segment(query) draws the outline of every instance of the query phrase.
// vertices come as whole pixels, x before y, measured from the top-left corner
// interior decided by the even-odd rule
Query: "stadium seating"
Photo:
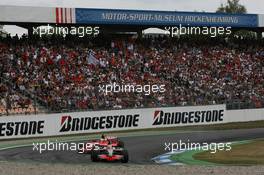
[[[127,38],[115,39],[110,38],[102,39],[79,40],[55,38],[43,40],[26,39],[16,40],[8,39],[0,41],[0,73],[13,87],[17,92],[28,91],[36,96],[38,101],[50,111],[89,110],[144,107],[221,104],[225,103],[230,104],[235,101],[251,104],[255,107],[264,107],[264,46],[258,43],[254,44],[249,40],[224,41],[220,39],[202,40],[184,40],[164,38],[156,38],[134,39]],[[165,93],[158,93],[147,95],[140,93],[112,93],[106,94],[98,90],[99,84],[108,84],[113,82],[124,84],[164,84],[166,89]],[[32,98],[26,109],[16,108],[9,113],[33,113]],[[0,113],[6,112],[2,105]]]
[[[32,103],[32,100],[31,100],[24,95],[20,93],[10,89],[8,89],[8,86],[1,84],[0,85],[0,116],[2,115],[6,115],[25,114],[30,114],[37,113],[39,112],[37,106],[36,109],[35,109]]]

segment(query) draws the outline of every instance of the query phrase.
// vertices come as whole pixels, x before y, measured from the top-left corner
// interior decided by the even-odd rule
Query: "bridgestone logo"
[[[162,111],[155,111],[154,114],[154,120],[153,125],[165,125],[178,124],[183,123],[181,124],[198,123],[208,123],[219,122],[223,121],[224,111],[225,110],[219,110],[201,111],[181,112],[165,112],[161,110]]]
[[[26,135],[30,135],[43,134],[44,125],[44,121],[27,121],[23,122],[12,122],[0,123],[0,136],[9,136]]]
[[[125,128],[138,127],[139,118],[140,114],[136,114],[134,115],[121,115],[111,116],[91,117],[82,117],[74,118],[70,116],[62,116],[61,119],[61,127],[60,132],[77,131],[91,130],[106,129],[121,128]]]

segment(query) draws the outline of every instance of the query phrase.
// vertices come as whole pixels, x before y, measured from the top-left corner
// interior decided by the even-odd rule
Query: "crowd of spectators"
[[[0,84],[0,116],[4,114],[23,114],[32,113],[34,112],[34,108],[32,104],[32,100],[22,95],[18,92],[16,91],[9,87],[11,86],[7,86],[4,84]]]
[[[0,75],[11,83],[18,92],[26,91],[32,93],[40,103],[51,111],[72,110],[93,110],[125,108],[190,105],[202,105],[231,103],[235,101],[251,103],[256,107],[264,107],[264,43],[239,39],[235,40],[215,39],[173,39],[165,37],[139,39],[130,37],[119,37],[113,38],[92,38],[88,39],[72,38],[61,38],[57,37],[38,39],[14,39],[9,38],[0,40]],[[127,92],[106,94],[99,91],[99,85],[114,83],[120,84],[165,85],[166,92],[160,93],[152,93],[148,95],[141,93],[131,93]],[[16,94],[9,100],[20,98]]]

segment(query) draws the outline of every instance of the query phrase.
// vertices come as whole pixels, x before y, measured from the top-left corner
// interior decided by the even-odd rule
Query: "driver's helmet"
[[[112,145],[112,144],[111,140],[107,139],[108,143],[108,145]]]

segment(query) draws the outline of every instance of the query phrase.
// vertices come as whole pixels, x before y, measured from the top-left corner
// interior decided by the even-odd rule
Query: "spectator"
[[[0,42],[0,60],[2,67],[0,74],[15,84],[17,91],[29,90],[48,105],[52,110],[73,109],[105,109],[122,108],[191,105],[221,104],[237,100],[241,102],[247,102],[254,103],[256,107],[263,107],[264,97],[264,48],[257,44],[250,47],[244,47],[249,41],[233,41],[228,44],[221,40],[197,41],[191,41],[187,39],[173,40],[166,38],[131,40],[124,38],[115,41],[103,39],[107,44],[103,44],[97,39],[89,42],[89,49],[85,45],[85,40],[73,45],[74,42],[54,37],[47,41],[29,39],[21,41],[11,39]],[[98,90],[99,84],[108,84],[114,82],[121,84],[152,84],[165,85],[166,92],[148,95],[134,93],[110,93],[106,95]],[[16,103],[23,108],[31,100],[25,100],[18,94],[12,94],[9,103]],[[94,58],[99,61],[87,62],[88,52],[91,48]]]

